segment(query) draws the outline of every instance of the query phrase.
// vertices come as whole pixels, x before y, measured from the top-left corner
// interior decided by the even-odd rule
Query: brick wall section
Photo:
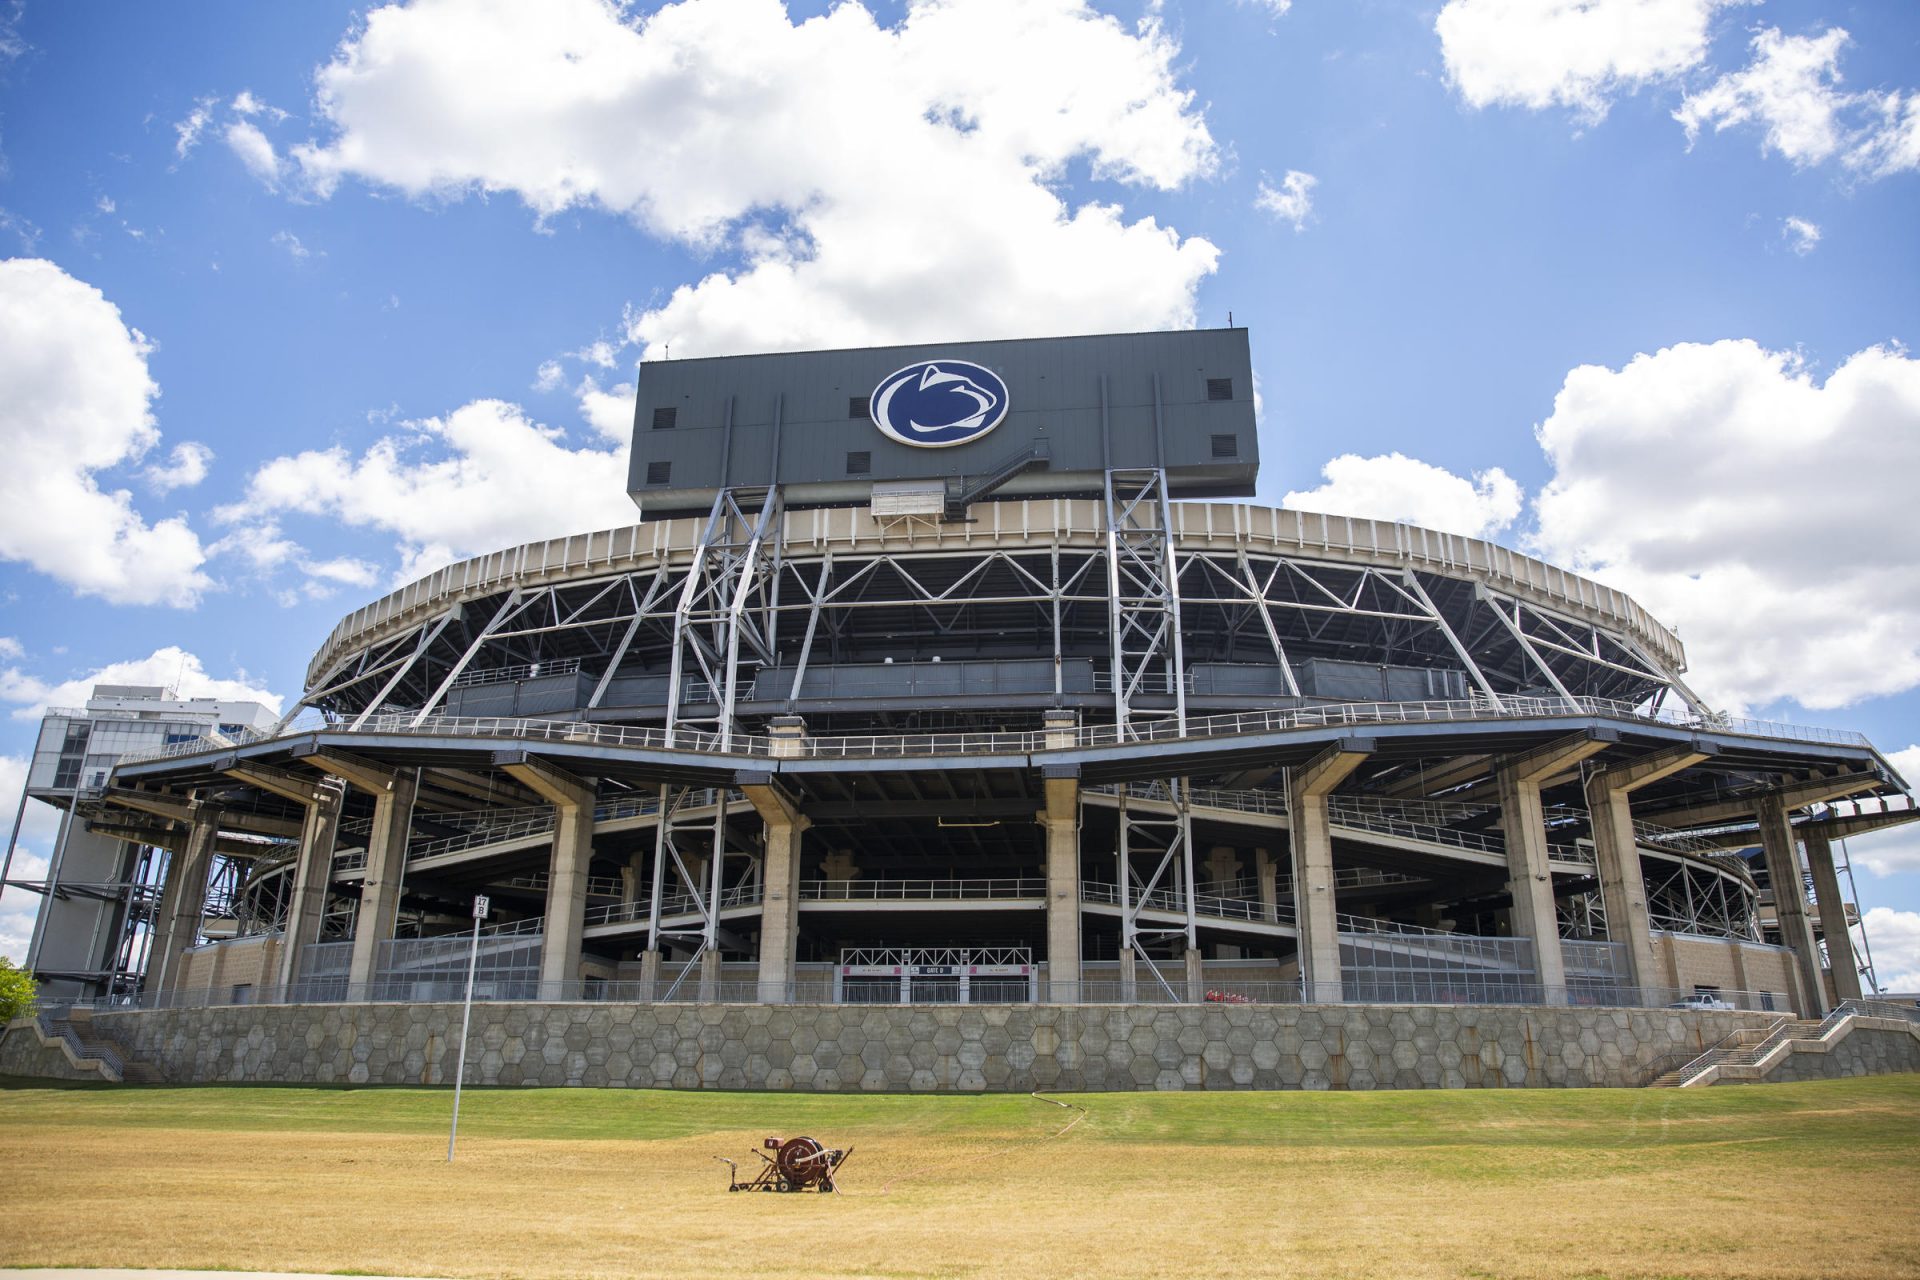
[[[0,1076],[98,1082],[106,1079],[98,1065],[75,1065],[60,1040],[43,1040],[31,1019],[20,1019],[0,1029]]]
[[[993,1006],[895,1007],[712,1005],[476,1004],[468,1067],[468,1083],[833,1091],[1086,1091],[1169,1089],[1327,1089],[1641,1085],[1662,1058],[1705,1050],[1739,1026],[1765,1024],[1760,1015],[1662,1010],[1563,1010],[1497,1007],[1256,1006]],[[95,1026],[177,1083],[440,1084],[450,1082],[461,1015],[458,1005],[308,1005],[97,1014]]]

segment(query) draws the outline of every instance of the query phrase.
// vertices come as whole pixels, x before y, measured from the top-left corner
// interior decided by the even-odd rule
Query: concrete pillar
[[[1663,749],[1634,761],[1599,771],[1589,777],[1586,789],[1598,873],[1610,940],[1624,945],[1627,966],[1626,985],[1651,992],[1661,975],[1653,948],[1651,927],[1630,802],[1631,793],[1708,759],[1712,751],[1696,743]]]
[[[190,805],[191,829],[180,852],[170,857],[162,893],[156,933],[150,948],[148,992],[177,990],[184,970],[181,951],[196,944],[206,901],[209,874],[221,816],[220,809],[199,801]]]
[[[1118,952],[1118,966],[1119,1000],[1123,1003],[1134,1003],[1137,998],[1137,971],[1136,954],[1133,948],[1124,946]]]
[[[1077,776],[1048,776],[1043,782],[1047,807],[1037,815],[1045,834],[1046,903],[1049,998],[1056,1002],[1081,1000],[1082,946],[1079,786]]]
[[[657,999],[659,994],[660,964],[660,952],[656,949],[642,950],[640,958],[641,965],[639,998],[641,1002],[650,1003]]]
[[[1218,845],[1210,847],[1205,862],[1206,878],[1213,883],[1236,883],[1240,877],[1240,865],[1238,851],[1229,846]]]
[[[1185,950],[1184,959],[1184,968],[1187,991],[1187,1001],[1195,1003],[1203,1001],[1205,996],[1205,978],[1202,952],[1196,947],[1190,947]]]
[[[768,772],[742,771],[734,778],[763,822],[761,869],[762,896],[757,998],[764,1003],[781,1003],[792,999],[798,937],[798,884],[801,874],[804,832],[812,825],[793,799]],[[775,725],[785,722],[790,730],[800,723],[797,717],[785,717]],[[714,979],[718,980],[718,954],[713,953]],[[798,734],[789,733],[788,742],[798,741]],[[703,988],[708,978],[703,967]]]
[[[1269,921],[1277,920],[1278,899],[1274,860],[1270,850],[1265,847],[1256,847],[1254,851],[1255,875],[1264,918]]]
[[[549,998],[574,998],[580,980],[587,884],[591,866],[598,784],[592,779],[580,777],[524,750],[495,752],[491,762],[555,806],[554,836],[551,847],[540,975],[542,988]]]
[[[349,987],[363,989],[376,981],[380,943],[392,939],[400,903],[417,786],[415,772],[392,773],[390,787],[374,792],[375,808],[368,840],[366,872],[356,924],[349,973]]]
[[[279,970],[279,983],[284,989],[302,980],[305,947],[318,943],[331,881],[336,836],[344,799],[344,788],[337,786],[316,787],[314,801],[307,802]]]
[[[764,834],[763,891],[758,975],[759,999],[762,1003],[783,1003],[792,1000],[798,936],[798,883],[801,873],[803,838],[810,821],[800,814],[791,819],[765,822]]]
[[[1543,1003],[1564,1004],[1566,999],[1566,976],[1544,824],[1544,811],[1537,779],[1512,766],[1496,772],[1512,901],[1512,933],[1532,939],[1536,981],[1543,989]]]
[[[1803,841],[1808,865],[1814,880],[1815,899],[1822,936],[1825,942],[1834,1000],[1840,1001],[1861,999],[1863,994],[1844,901],[1837,876],[1830,837],[1823,831],[1810,826],[1803,828]]]
[[[1610,941],[1623,944],[1627,970],[1623,982],[1629,987],[1653,989],[1662,977],[1654,950],[1644,883],[1633,825],[1629,791],[1604,785],[1605,774],[1597,774],[1588,787],[1588,799],[1598,874]]]
[[[558,998],[573,998],[572,986],[580,979],[587,883],[591,864],[595,814],[591,800],[584,804],[556,804],[556,828],[551,852],[540,978],[543,988]]]
[[[1761,797],[1756,811],[1776,915],[1784,945],[1791,951],[1799,991],[1796,1006],[1801,1017],[1817,1018],[1825,1014],[1827,1007],[1817,948],[1812,931],[1797,844],[1784,801],[1778,794]]]
[[[720,998],[720,984],[722,972],[722,957],[718,948],[710,947],[701,954],[698,981],[698,1000],[703,1003],[712,1003]]]
[[[1356,738],[1334,743],[1305,764],[1287,770],[1295,914],[1299,940],[1299,959],[1306,1002],[1339,1002],[1343,997],[1328,795],[1373,751],[1373,740]]]

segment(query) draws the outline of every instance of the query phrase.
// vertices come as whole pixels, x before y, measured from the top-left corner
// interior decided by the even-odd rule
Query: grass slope
[[[26,1198],[0,1232],[0,1265],[184,1266],[478,1276],[1229,1276],[1920,1276],[1912,1207],[1920,1190],[1920,1075],[1858,1081],[1703,1090],[1059,1095],[1087,1114],[1061,1137],[1074,1112],[1027,1097],[829,1096],[566,1090],[470,1091],[463,1109],[461,1160],[443,1163],[449,1095],[444,1089],[0,1089],[0,1163]],[[763,1134],[803,1132],[857,1149],[837,1197],[728,1196],[718,1154],[744,1160]]]

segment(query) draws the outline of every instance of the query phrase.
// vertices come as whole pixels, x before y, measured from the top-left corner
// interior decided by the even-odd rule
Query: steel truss
[[[730,846],[728,835],[729,795],[706,788],[664,785],[661,789],[653,873],[651,878],[648,950],[657,955],[663,939],[692,947],[692,954],[662,999],[671,999],[708,953],[718,956],[726,939],[719,915],[728,898],[757,900],[762,858],[755,850]],[[700,919],[697,930],[663,930],[661,922],[669,878],[683,887]],[[711,818],[689,812],[711,803],[714,809]]]
[[[1232,550],[1182,552],[1169,570],[1141,560],[1143,530],[1114,531],[1114,552],[1056,545],[1023,550],[822,550],[801,558],[747,532],[764,512],[735,495],[714,543],[696,564],[656,565],[642,571],[524,588],[466,606],[471,618],[438,615],[347,660],[306,698],[336,715],[403,711],[418,720],[441,710],[453,689],[574,670],[587,689],[583,712],[661,718],[670,696],[677,725],[717,730],[741,717],[793,712],[831,685],[831,668],[840,664],[1029,657],[1053,663],[1034,695],[1124,694],[1129,715],[1165,716],[1222,672],[1270,670],[1265,697],[1301,697],[1300,665],[1316,658],[1457,672],[1483,697],[1546,692],[1648,703],[1680,691],[1675,679],[1617,635],[1459,579]],[[1174,595],[1179,602],[1185,679],[1172,681],[1161,628]],[[652,678],[640,700],[614,681],[627,675]],[[1092,666],[1093,685],[1066,683],[1075,663]],[[1126,496],[1118,503],[1146,520],[1154,509]],[[1121,614],[1124,649],[1116,656],[1110,629]]]
[[[1172,722],[1185,732],[1187,687],[1178,559],[1172,539],[1164,470],[1106,472],[1108,603],[1115,724],[1122,739],[1137,737],[1142,724]],[[1171,777],[1156,785],[1170,804],[1167,810],[1130,805],[1131,788],[1119,791],[1117,873],[1123,950],[1145,965],[1154,980],[1170,997],[1179,998],[1147,949],[1153,942],[1179,936],[1189,951],[1198,946],[1189,781],[1184,777]],[[1140,913],[1165,884],[1183,903],[1185,918],[1182,928],[1141,927]],[[1137,704],[1142,693],[1164,695],[1152,710]]]
[[[1642,858],[1642,872],[1645,879],[1649,918],[1653,928],[1670,932],[1755,941],[1761,940],[1756,894],[1719,871],[1687,862],[1672,862],[1665,859]]]

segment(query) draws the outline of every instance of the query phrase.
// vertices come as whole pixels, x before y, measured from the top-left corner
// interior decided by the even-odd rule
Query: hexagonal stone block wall
[[[636,1005],[631,1004],[476,1004],[468,1051],[467,1082],[486,1085],[668,1087],[760,1090],[937,1092],[1598,1086],[1637,1086],[1677,1055],[1697,1053],[1765,1015],[1684,1011],[1422,1006],[1044,1006]],[[99,1014],[96,1025],[172,1082],[450,1084],[462,1015],[458,1004],[262,1006]]]

